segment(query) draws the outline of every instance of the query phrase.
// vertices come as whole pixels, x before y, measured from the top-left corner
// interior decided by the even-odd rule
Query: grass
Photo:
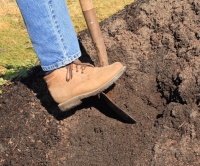
[[[39,64],[31,43],[28,36],[27,32],[18,8],[16,2],[13,0],[7,1],[0,1],[0,85],[5,83],[5,80],[9,80],[17,76],[26,76],[27,69]],[[133,0],[109,0],[111,1],[104,0],[98,1],[100,0],[95,0],[93,1],[95,8],[99,21],[101,21],[118,11],[125,7],[124,6],[133,2]],[[67,2],[72,21],[75,28],[77,33],[78,32],[86,28],[86,26],[78,0],[68,0]]]

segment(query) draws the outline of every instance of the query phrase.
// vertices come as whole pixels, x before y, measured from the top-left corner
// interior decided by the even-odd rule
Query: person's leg
[[[104,67],[94,67],[91,65],[82,63],[75,60],[81,55],[78,42],[76,34],[71,22],[67,9],[66,5],[65,0],[17,0],[18,5],[20,9],[26,25],[29,34],[35,50],[37,55],[40,60],[43,71],[48,71],[55,70],[43,78],[46,82],[49,90],[54,100],[59,104],[59,108],[63,111],[65,111],[81,103],[82,99],[88,97],[93,96],[101,92],[107,88],[111,85],[122,75],[126,68],[125,66],[118,62]]]
[[[66,65],[78,58],[81,54],[76,34],[69,15],[65,1],[66,0],[17,0],[17,3],[20,9],[22,15],[24,19],[28,33],[32,42],[37,55],[41,63],[41,68],[45,71],[53,70]]]

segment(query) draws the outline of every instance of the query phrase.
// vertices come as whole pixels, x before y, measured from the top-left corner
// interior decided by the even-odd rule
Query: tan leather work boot
[[[96,95],[103,91],[115,82],[124,72],[126,68],[125,66],[118,62],[112,64],[104,67],[95,67],[90,64],[86,63],[82,63],[79,61],[75,61],[65,67],[64,67],[57,69],[50,74],[44,77],[44,79],[46,82],[49,90],[53,98],[59,105],[58,105],[61,110],[62,111],[66,111],[78,105],[82,102],[81,100],[88,97]]]

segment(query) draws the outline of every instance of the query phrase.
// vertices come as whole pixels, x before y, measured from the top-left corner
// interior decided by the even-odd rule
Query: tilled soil
[[[7,165],[110,165],[200,165],[200,159],[200,78],[200,2],[196,0],[138,0],[101,23],[101,27],[107,48],[110,62],[121,61],[127,66],[127,72],[116,82],[116,103],[134,117],[137,123],[131,124],[125,122],[108,108],[103,101],[97,97],[93,97],[84,100],[83,104],[66,113],[61,113],[49,94],[43,79],[43,73],[40,67],[35,67],[30,71],[29,76],[8,86],[1,87],[3,93],[0,97],[0,164]],[[82,61],[88,61],[98,65],[95,51],[87,30],[78,34],[83,53]]]

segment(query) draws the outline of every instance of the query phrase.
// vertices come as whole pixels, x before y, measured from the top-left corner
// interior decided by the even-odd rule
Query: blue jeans
[[[28,32],[35,51],[40,61],[42,69],[45,71],[56,69],[66,65],[70,63],[76,59],[81,56],[79,45],[76,33],[72,24],[68,11],[65,0],[17,0],[17,3],[21,12],[23,18]]]

